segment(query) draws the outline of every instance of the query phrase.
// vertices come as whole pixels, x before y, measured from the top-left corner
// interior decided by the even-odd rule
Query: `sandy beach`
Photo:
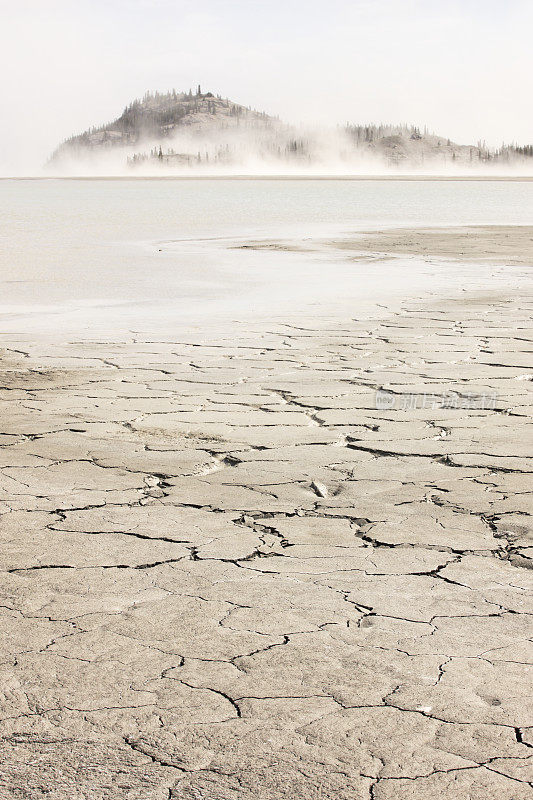
[[[366,310],[289,313],[283,309],[215,331],[143,332],[113,337],[45,339],[31,333],[6,333],[0,341],[0,532],[3,553],[1,610],[3,631],[0,794],[4,798],[67,800],[462,800],[524,800],[531,797],[530,659],[532,434],[531,278],[533,227],[504,225],[464,228],[390,229],[322,245],[344,259],[419,257],[470,262],[462,283],[445,290],[410,291]]]

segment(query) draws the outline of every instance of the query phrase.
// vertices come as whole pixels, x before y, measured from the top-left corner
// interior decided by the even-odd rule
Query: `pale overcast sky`
[[[506,140],[533,143],[532,0],[271,0],[262,3],[249,0],[29,0],[1,0],[0,50],[2,123],[0,127],[0,174],[35,172],[60,139],[115,118],[126,104],[149,89],[187,89],[196,85],[294,122],[407,122],[424,126],[464,144],[486,139],[491,145]]]

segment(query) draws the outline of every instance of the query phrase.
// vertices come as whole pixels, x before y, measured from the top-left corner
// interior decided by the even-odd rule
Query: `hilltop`
[[[191,91],[178,93],[174,90],[165,93],[147,92],[142,99],[137,99],[127,106],[119,117],[111,122],[68,138],[52,154],[51,161],[58,161],[66,156],[113,147],[132,147],[143,142],[154,142],[165,143],[177,133],[205,134],[214,131],[222,131],[243,126],[266,128],[279,122],[274,118],[209,92],[203,94],[199,85],[195,94]]]

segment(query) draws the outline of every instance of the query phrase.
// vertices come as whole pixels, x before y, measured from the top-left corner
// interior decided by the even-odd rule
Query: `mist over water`
[[[496,158],[481,158],[476,147],[454,146],[444,137],[428,136],[415,143],[408,127],[375,143],[356,143],[345,128],[279,125],[262,127],[249,125],[227,129],[196,130],[185,127],[164,139],[147,137],[133,144],[120,146],[113,143],[61,153],[61,158],[48,162],[39,174],[43,176],[132,177],[193,176],[379,176],[390,177],[411,175],[416,176],[533,177],[533,158],[519,158],[511,154]]]

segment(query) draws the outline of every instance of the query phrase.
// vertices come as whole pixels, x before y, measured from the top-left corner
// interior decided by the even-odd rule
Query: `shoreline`
[[[533,263],[533,225],[493,225],[480,223],[474,225],[366,230],[346,234],[342,239],[308,237],[304,241],[271,239],[249,240],[228,239],[224,246],[230,251],[258,252],[269,259],[270,269],[282,259],[302,258],[293,277],[273,296],[264,277],[259,289],[246,297],[244,305],[232,305],[228,298],[217,298],[200,293],[188,298],[187,310],[178,312],[180,299],[175,297],[167,303],[154,300],[107,303],[103,298],[46,305],[4,305],[0,312],[3,327],[0,343],[18,337],[25,327],[28,342],[40,335],[52,342],[65,336],[83,339],[123,337],[131,340],[138,333],[153,333],[164,337],[169,329],[181,334],[204,327],[206,338],[257,324],[266,329],[270,323],[306,321],[317,309],[320,317],[334,321],[349,319],[354,308],[360,318],[376,316],[382,304],[395,311],[412,296],[429,301],[437,293],[449,298],[461,296],[465,284],[472,291],[481,291],[488,280],[494,292],[505,290],[507,281],[512,278],[518,290],[529,285],[527,267]],[[317,275],[317,265],[329,263],[334,287],[314,287],[308,294],[303,282]],[[182,246],[196,243],[192,240],[158,241],[155,246],[158,252],[170,256]],[[367,273],[379,265],[379,279],[371,281]],[[296,269],[295,261],[287,260],[284,269],[289,274]],[[298,298],[289,305],[284,296]],[[493,269],[506,266],[505,274]]]

